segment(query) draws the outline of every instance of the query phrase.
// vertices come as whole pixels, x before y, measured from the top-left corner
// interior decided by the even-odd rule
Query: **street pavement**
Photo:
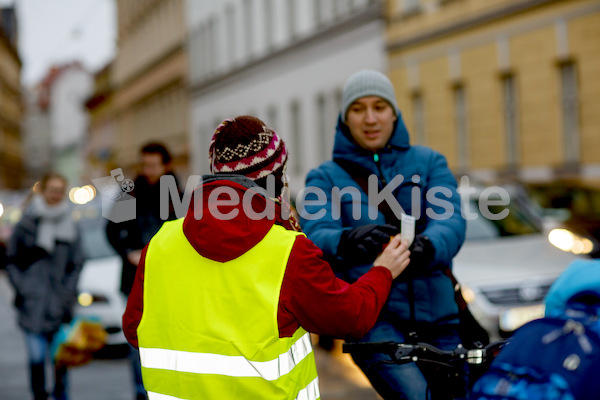
[[[0,400],[27,400],[31,398],[28,383],[28,370],[23,336],[16,323],[15,311],[12,307],[13,292],[5,272],[0,269]],[[134,399],[130,366],[126,359],[93,360],[85,366],[74,368],[69,372],[69,385],[72,400],[130,400]],[[315,355],[319,377],[322,400],[346,399],[351,400],[374,400],[381,399],[372,388],[362,373],[352,362],[348,355],[341,353],[341,341],[335,341],[333,351],[326,351],[316,345],[314,347]],[[49,387],[52,380],[49,370],[47,381]],[[313,337],[314,344],[317,337]]]

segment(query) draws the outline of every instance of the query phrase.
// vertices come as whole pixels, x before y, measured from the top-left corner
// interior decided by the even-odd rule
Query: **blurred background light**
[[[80,188],[78,187],[74,187],[70,189],[68,196],[71,202],[77,204],[75,197],[74,198],[75,192]]]
[[[589,254],[593,249],[593,243],[588,239],[580,236],[566,229],[553,229],[548,235],[548,241],[556,247],[566,252],[571,252],[575,254]]]
[[[89,185],[82,187],[73,188],[72,198],[71,201],[75,203],[81,205],[85,204],[92,200],[95,196],[95,190]],[[69,195],[71,199],[71,191]]]

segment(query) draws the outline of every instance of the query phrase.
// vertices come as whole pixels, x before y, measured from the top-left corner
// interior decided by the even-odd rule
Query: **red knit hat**
[[[263,181],[269,174],[273,174],[280,180],[284,173],[287,160],[287,151],[284,141],[262,121],[252,116],[246,115],[231,119],[227,119],[218,126],[212,138],[209,153],[210,171],[215,174],[224,173],[241,174],[255,181]]]

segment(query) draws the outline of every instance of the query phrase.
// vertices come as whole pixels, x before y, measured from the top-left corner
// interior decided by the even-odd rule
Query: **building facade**
[[[370,0],[229,0],[219,1],[188,2],[191,103],[190,128],[190,143],[192,150],[192,170],[195,175],[208,172],[208,150],[211,137],[219,123],[224,119],[244,114],[254,115],[263,120],[283,137],[290,151],[290,158],[287,169],[293,194],[303,187],[307,172],[332,156],[333,141],[343,84],[352,73],[364,68],[369,68],[387,72],[384,36],[383,2]]]
[[[17,49],[17,28],[14,8],[1,8],[0,13],[0,189],[21,189],[25,183],[26,177],[23,162],[24,151],[22,146],[21,129],[21,121],[23,114],[23,109],[20,82],[21,62]]]
[[[30,178],[30,183],[34,182],[50,169],[60,173],[66,177],[71,185],[79,185],[84,178],[84,157],[83,153],[88,125],[88,113],[84,106],[85,102],[92,92],[93,88],[92,75],[76,62],[60,66],[52,67],[45,76],[31,91],[27,96],[27,106],[25,122],[25,131],[24,146],[27,157],[27,167]]]
[[[118,49],[111,72],[114,89],[112,105],[116,110],[116,135],[112,145],[115,165],[121,168],[129,174],[135,174],[135,169],[139,161],[139,150],[146,143],[152,141],[162,141],[173,154],[175,171],[184,174],[188,172],[188,131],[187,50],[185,45],[186,27],[184,20],[184,0],[117,0],[118,26]]]
[[[116,110],[114,106],[114,92],[112,78],[112,64],[111,62],[94,74],[94,90],[92,95],[85,101],[85,106],[89,113],[89,122],[87,134],[87,138],[84,151],[86,162],[84,174],[86,183],[95,178],[103,177],[110,174],[110,170],[117,168],[115,160],[116,157],[114,145],[116,141],[117,122],[116,117]]]
[[[385,9],[388,21],[387,42],[391,78],[414,143],[427,145],[445,154],[453,171],[458,174],[468,174],[485,179],[511,178],[527,181],[540,181],[564,178],[600,179],[600,39],[600,0],[389,0]]]
[[[27,184],[32,185],[47,171],[52,170],[52,158],[51,145],[50,114],[42,107],[38,101],[41,89],[40,84],[33,87],[25,89],[24,93],[25,99],[25,111],[23,123],[23,150],[26,155],[24,162],[27,173]]]

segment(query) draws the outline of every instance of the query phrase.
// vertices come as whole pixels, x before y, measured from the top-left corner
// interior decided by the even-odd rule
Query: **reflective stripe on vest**
[[[242,356],[228,356],[216,354],[191,352],[151,348],[140,348],[140,356],[142,364],[147,368],[158,368],[168,370],[201,374],[216,374],[237,377],[260,377],[270,381],[275,380],[287,374],[308,355],[312,352],[310,333],[305,333],[287,352],[272,360],[263,362],[251,361]]]
[[[307,386],[299,391],[298,395],[295,400],[317,400],[320,398],[318,378],[313,379]],[[149,400],[186,400],[179,398],[175,397],[152,392],[148,391]]]
[[[152,399],[194,399],[217,398],[221,399],[254,398],[315,400],[319,398],[318,381],[309,333],[301,328],[290,338],[279,338],[277,315],[280,289],[291,249],[298,234],[275,225],[255,247],[236,259],[223,263],[204,258],[195,251],[183,233],[183,219],[166,223],[150,242],[146,257],[144,281],[144,309],[138,332],[144,384]]]

